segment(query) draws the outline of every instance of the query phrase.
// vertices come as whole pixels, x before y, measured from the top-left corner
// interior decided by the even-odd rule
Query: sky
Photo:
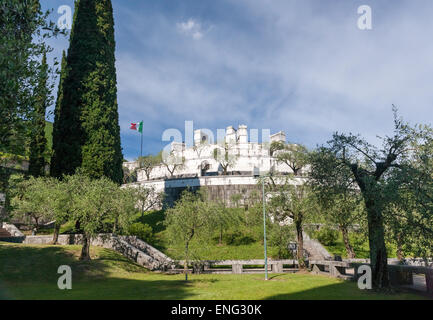
[[[125,159],[132,160],[140,154],[140,135],[129,129],[130,123],[144,120],[144,154],[156,153],[169,143],[161,140],[165,129],[175,128],[184,132],[185,121],[194,121],[194,129],[207,128],[216,133],[216,129],[245,124],[254,129],[270,129],[272,133],[284,131],[289,142],[301,143],[311,148],[329,141],[334,131],[360,134],[370,142],[378,143],[376,136],[392,135],[393,124],[392,105],[398,106],[400,116],[412,124],[433,124],[433,0],[404,1],[394,0],[370,1],[338,0],[141,0],[112,0],[114,9],[119,112],[122,146]],[[358,8],[362,5],[369,5],[372,11],[372,30],[358,29]],[[45,9],[53,8],[52,20],[58,21],[57,9],[64,4],[73,7],[74,0],[40,0]],[[68,37],[52,39],[53,56],[61,57],[61,51],[68,48]]]

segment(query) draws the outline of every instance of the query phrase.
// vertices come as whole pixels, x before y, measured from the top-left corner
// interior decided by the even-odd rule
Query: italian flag
[[[130,128],[131,130],[135,130],[141,133],[143,133],[143,121],[142,121],[138,123],[131,123],[131,127]]]

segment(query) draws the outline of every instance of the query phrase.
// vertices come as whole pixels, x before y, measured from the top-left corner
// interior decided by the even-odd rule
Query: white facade
[[[272,170],[282,173],[292,173],[292,170],[285,164],[277,162],[275,157],[271,156],[269,150],[270,142],[262,143],[250,142],[248,136],[248,130],[246,125],[240,125],[236,131],[232,126],[226,128],[225,142],[216,143],[209,141],[209,136],[205,130],[194,130],[194,146],[189,148],[182,143],[172,143],[171,148],[171,158],[182,159],[184,163],[171,174],[165,165],[158,166],[153,169],[148,180],[144,171],[140,170],[137,177],[138,182],[142,182],[160,180],[165,180],[171,178],[191,178],[215,176],[221,176],[224,172],[224,168],[228,162],[230,163],[226,169],[226,175],[235,176],[255,176],[264,174]],[[270,136],[268,141],[272,142],[277,141],[286,143],[286,137],[283,131]],[[215,152],[219,153],[215,160]]]

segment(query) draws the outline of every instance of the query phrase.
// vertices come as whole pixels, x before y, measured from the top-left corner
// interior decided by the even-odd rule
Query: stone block
[[[243,266],[240,264],[233,264],[232,267],[232,273],[237,274],[242,274],[243,270]]]

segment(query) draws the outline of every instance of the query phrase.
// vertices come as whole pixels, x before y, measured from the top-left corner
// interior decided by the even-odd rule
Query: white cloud
[[[191,18],[188,21],[179,23],[176,24],[178,30],[182,33],[191,37],[196,40],[200,40],[203,36],[203,34],[202,27],[200,23]]]
[[[360,133],[372,141],[376,134],[385,135],[392,129],[391,105],[396,103],[402,116],[413,123],[433,123],[433,94],[431,76],[433,72],[433,43],[428,41],[433,25],[429,12],[433,9],[433,3],[425,1],[418,5],[407,2],[394,6],[373,6],[373,31],[360,31],[357,27],[357,5],[352,1],[335,3],[330,10],[321,10],[325,5],[315,1],[296,1],[271,0],[256,1],[238,0],[229,2],[230,7],[220,10],[232,14],[197,20],[152,13],[145,19],[134,11],[135,17],[123,20],[118,32],[127,32],[135,49],[119,46],[118,69],[120,112],[122,121],[139,118],[147,119],[149,135],[157,140],[165,129],[172,127],[182,128],[185,120],[194,120],[195,125],[212,129],[245,123],[254,128],[270,128],[273,132],[285,130],[289,140],[313,146],[329,139],[333,131]],[[215,32],[207,32],[203,20],[215,25]],[[186,41],[178,36],[179,32],[184,35],[200,41]],[[174,29],[172,21],[182,21]]]

